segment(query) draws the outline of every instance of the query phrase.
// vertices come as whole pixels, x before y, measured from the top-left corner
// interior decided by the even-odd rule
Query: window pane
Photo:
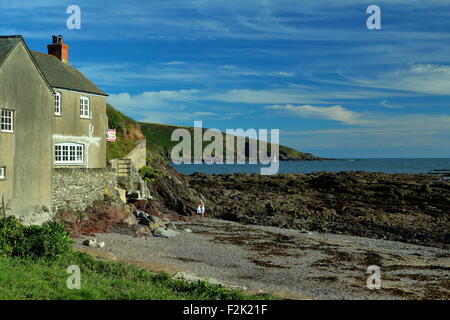
[[[69,164],[83,164],[83,157],[84,145],[80,144],[72,143],[61,143],[55,145],[55,162],[62,164],[66,163]]]
[[[13,130],[13,118],[14,112],[11,110],[1,110],[0,125],[0,130],[5,131],[12,132]]]
[[[55,112],[56,114],[60,114],[61,110],[61,95],[60,93],[56,93],[55,96]]]
[[[82,117],[86,117],[86,118],[90,117],[89,102],[89,98],[85,97],[81,97],[80,100],[80,116]]]

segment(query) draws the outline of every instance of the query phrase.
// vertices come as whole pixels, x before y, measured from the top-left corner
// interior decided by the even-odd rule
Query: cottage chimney
[[[63,39],[62,35],[53,35],[52,38],[52,44],[47,45],[48,49],[48,54],[56,56],[58,59],[65,63],[68,63],[68,50],[69,46],[68,45],[63,43]]]

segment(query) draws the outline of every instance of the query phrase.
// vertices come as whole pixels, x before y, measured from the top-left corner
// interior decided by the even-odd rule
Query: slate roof
[[[69,64],[61,61],[55,56],[30,50],[30,51],[44,75],[52,87],[77,91],[102,95],[107,95],[95,85],[80,72]]]
[[[30,50],[29,50],[37,65],[48,82],[51,87],[76,91],[107,96],[107,94],[101,90],[80,72],[69,64],[61,61],[55,56]],[[24,39],[20,36],[0,36],[0,67],[12,49],[16,46],[19,41]]]
[[[22,37],[18,36],[0,36],[0,66],[1,66],[3,62],[9,54],[11,50],[15,47]]]

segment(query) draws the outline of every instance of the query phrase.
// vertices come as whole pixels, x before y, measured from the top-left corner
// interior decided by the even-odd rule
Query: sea
[[[304,173],[322,172],[361,171],[371,172],[394,173],[425,174],[438,170],[450,170],[450,158],[406,158],[396,159],[392,158],[384,159],[380,158],[372,159],[348,159],[320,161],[279,161],[279,173]],[[179,172],[189,175],[197,172],[201,172],[207,174],[221,174],[244,173],[250,174],[254,173],[259,174],[261,167],[268,167],[268,165],[254,164],[178,164],[180,165],[171,164]]]

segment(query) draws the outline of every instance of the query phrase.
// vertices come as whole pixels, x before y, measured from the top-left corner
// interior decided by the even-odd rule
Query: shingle
[[[97,87],[80,72],[69,64],[61,61],[55,56],[30,50],[30,51],[39,67],[49,83],[52,87],[77,91],[102,95],[108,95]]]

